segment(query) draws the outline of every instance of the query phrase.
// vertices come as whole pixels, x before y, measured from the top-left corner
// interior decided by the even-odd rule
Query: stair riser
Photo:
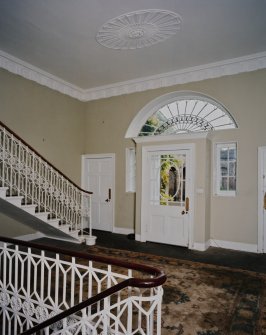
[[[10,203],[16,206],[21,208],[22,204],[23,197],[6,197],[5,200],[6,200]]]
[[[6,198],[6,194],[8,189],[7,187],[0,187],[0,197],[5,199]]]
[[[69,226],[64,227],[66,226],[59,226],[58,229],[59,229],[63,232],[68,234],[69,232]]]
[[[61,221],[57,220],[51,220],[53,221],[49,220],[48,219],[47,223],[55,228],[59,229],[57,228],[59,228],[59,222]]]
[[[38,206],[32,205],[22,205],[21,209],[22,209],[28,213],[32,215],[35,215],[36,207]]]
[[[43,221],[47,223],[48,223],[48,214],[50,213],[35,213],[34,216]]]

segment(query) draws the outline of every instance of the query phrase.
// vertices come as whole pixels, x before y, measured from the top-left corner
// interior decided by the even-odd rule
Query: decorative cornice
[[[27,63],[0,50],[0,67],[5,69],[12,73],[19,75],[27,79],[37,82],[37,83],[64,94],[82,101],[86,101],[84,94],[84,90],[61,79],[28,63]]]
[[[248,56],[231,59],[224,61],[189,68],[178,71],[160,74],[148,77],[139,78],[134,80],[117,83],[115,84],[92,88],[85,91],[86,99],[87,101],[94,100],[138,92],[165,87],[173,86],[179,84],[183,84],[213,78],[218,78],[224,76],[237,74],[245,72],[249,72],[266,68],[266,52],[254,54]]]
[[[253,71],[266,68],[266,52],[263,52],[242,57],[231,59],[224,61],[189,68],[178,71],[161,74],[113,84],[93,88],[84,90],[44,71],[6,53],[0,50],[0,67],[25,78],[31,80],[67,95],[82,101],[90,101],[143,91],[193,82],[213,78]]]

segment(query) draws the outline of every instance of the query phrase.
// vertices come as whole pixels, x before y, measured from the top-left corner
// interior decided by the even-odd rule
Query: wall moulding
[[[213,78],[253,71],[266,68],[266,52],[258,53],[242,57],[230,59],[223,61],[192,67],[177,71],[146,77],[136,79],[88,89],[83,89],[65,81],[55,76],[17,58],[5,52],[0,50],[0,67],[25,78],[36,82],[49,88],[84,102],[144,91],[154,89],[203,80]]]

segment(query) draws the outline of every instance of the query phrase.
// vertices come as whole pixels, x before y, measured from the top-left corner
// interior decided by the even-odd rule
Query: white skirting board
[[[130,234],[134,234],[134,229],[127,228],[115,227],[114,226],[113,233],[114,233],[126,235]]]
[[[236,250],[241,251],[252,252],[257,253],[258,251],[258,246],[257,244],[253,244],[237,242],[228,241],[218,240],[213,240],[212,238],[210,245],[214,247],[218,247],[228,249]]]
[[[212,239],[205,242],[206,243],[201,243],[195,242],[192,248],[194,250],[203,251],[207,250],[210,246],[213,247],[228,249],[239,251],[252,252],[256,253],[258,252],[258,248],[257,244],[252,244],[237,242],[218,240],[217,240]]]

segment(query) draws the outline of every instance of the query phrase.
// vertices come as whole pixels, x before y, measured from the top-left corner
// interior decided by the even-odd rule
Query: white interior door
[[[85,156],[83,163],[83,186],[87,190],[93,192],[92,197],[92,228],[102,230],[109,231],[113,231],[114,205],[114,157],[98,157],[91,157]]]
[[[191,195],[192,186],[191,171],[191,154],[189,149],[181,149],[179,150],[168,150],[150,151],[147,155],[147,174],[145,178],[147,187],[144,196],[146,200],[145,210],[147,223],[146,232],[146,240],[162,243],[183,246],[188,246],[189,240]]]

